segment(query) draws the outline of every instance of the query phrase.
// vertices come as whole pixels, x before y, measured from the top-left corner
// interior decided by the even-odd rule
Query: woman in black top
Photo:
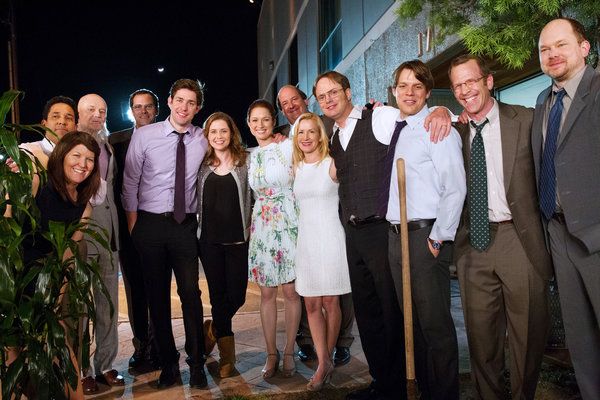
[[[232,328],[232,318],[240,307],[244,304],[247,285],[248,253],[248,243],[250,226],[251,194],[247,176],[248,167],[246,151],[242,145],[239,130],[230,116],[220,111],[209,116],[204,125],[204,133],[209,143],[209,148],[199,172],[198,183],[199,247],[201,263],[204,269],[208,285],[213,319],[204,322],[205,352],[208,355],[217,343],[220,352],[219,373],[222,378],[230,376],[234,372],[235,356],[235,346]]]
[[[42,232],[49,231],[49,221],[62,222],[67,226],[75,221],[84,221],[91,216],[90,200],[98,191],[100,187],[100,175],[96,161],[100,153],[99,147],[92,135],[82,132],[70,132],[65,135],[56,146],[50,156],[48,163],[48,182],[38,190],[39,180],[36,175],[33,182],[33,192],[37,206],[40,212]],[[30,266],[37,260],[42,259],[50,255],[54,248],[38,231],[33,235],[27,235],[23,241],[24,263]],[[83,392],[80,382],[74,393],[68,384],[66,388],[71,398],[84,399]],[[19,350],[12,348],[9,352],[9,364],[19,355]],[[80,230],[73,234],[72,239],[78,242],[83,239],[83,234]],[[63,255],[63,261],[74,256],[68,248]],[[26,289],[26,294],[32,295],[35,289],[35,282]],[[78,369],[77,360],[69,347],[74,365]],[[31,226],[25,226],[24,231],[31,230]]]

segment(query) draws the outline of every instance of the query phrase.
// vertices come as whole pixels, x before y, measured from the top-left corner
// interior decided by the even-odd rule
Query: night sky
[[[205,104],[193,122],[200,126],[209,114],[217,110],[232,114],[246,139],[249,135],[245,120],[245,113],[248,105],[258,96],[256,42],[256,29],[260,6],[247,0],[191,1],[75,1],[49,1],[15,0],[17,21],[18,79],[20,89],[26,93],[21,103],[20,115],[22,123],[38,123],[41,119],[43,104],[54,95],[67,95],[76,101],[86,93],[98,93],[108,102],[108,127],[111,132],[132,126],[125,116],[128,106],[128,94],[139,88],[148,88],[156,93],[160,100],[160,121],[169,115],[167,104],[168,89],[174,81],[180,78],[198,79],[205,84]],[[0,88],[4,91],[8,89],[7,54],[8,27],[3,23],[0,59]],[[0,0],[0,18],[7,19],[7,0]],[[164,67],[164,73],[157,72],[157,67]]]

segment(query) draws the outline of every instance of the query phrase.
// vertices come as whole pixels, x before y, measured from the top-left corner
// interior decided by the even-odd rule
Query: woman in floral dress
[[[291,376],[295,373],[294,344],[300,318],[301,306],[300,298],[295,289],[295,270],[294,263],[297,232],[298,213],[292,190],[293,179],[292,160],[292,140],[286,140],[276,144],[273,137],[273,128],[275,124],[275,110],[267,100],[260,99],[253,102],[248,109],[247,118],[248,125],[259,145],[251,154],[249,174],[249,183],[254,193],[255,203],[253,208],[249,249],[249,281],[257,283],[261,291],[261,319],[267,350],[267,359],[262,371],[264,379],[272,377],[278,370],[280,355],[276,345],[277,306],[276,301],[278,286],[282,286],[285,302],[286,343],[284,351],[282,372],[284,376]]]

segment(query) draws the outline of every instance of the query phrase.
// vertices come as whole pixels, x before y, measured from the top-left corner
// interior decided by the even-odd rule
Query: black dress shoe
[[[141,367],[146,361],[147,360],[146,355],[146,351],[143,349],[137,349],[130,358],[128,363],[129,367],[135,369]]]
[[[312,345],[308,344],[304,344],[299,346],[298,356],[301,362],[305,362],[312,361],[317,359],[317,356]]]
[[[348,347],[337,346],[336,349],[334,359],[334,364],[336,367],[345,365],[346,364],[350,361],[351,357],[350,351]]]
[[[169,387],[175,384],[177,378],[180,374],[179,368],[178,364],[172,364],[163,366],[161,373],[159,377],[157,385],[158,389]]]
[[[191,388],[203,389],[207,387],[207,378],[205,374],[203,366],[199,366],[195,367],[190,367],[190,377],[189,384]]]

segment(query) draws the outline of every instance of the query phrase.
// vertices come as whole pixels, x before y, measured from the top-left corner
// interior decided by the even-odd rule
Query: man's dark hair
[[[296,86],[292,85],[286,85],[282,87],[281,87],[279,91],[280,93],[282,89],[287,87],[295,89],[298,94],[301,98],[302,100],[306,100],[307,99],[307,95],[300,89]],[[277,97],[277,106],[279,110],[282,110],[282,107],[278,95]]]
[[[69,97],[60,95],[50,98],[45,104],[42,115],[42,120],[47,120],[51,107],[56,104],[65,104],[69,106],[73,111],[76,124],[78,121],[78,116],[76,103]]]
[[[153,92],[151,90],[142,88],[135,91],[130,95],[129,100],[130,108],[134,107],[133,106],[133,101],[134,97],[138,95],[142,95],[146,94],[151,96],[158,116],[159,110],[159,100],[157,95]]]
[[[394,80],[393,85],[396,86],[398,82],[399,77],[402,71],[406,69],[412,71],[417,80],[424,84],[427,91],[428,92],[432,90],[434,86],[434,79],[430,70],[422,61],[415,59],[416,60],[407,61],[403,63],[395,70],[393,74]]]
[[[204,99],[203,92],[204,88],[204,84],[197,80],[187,79],[180,79],[173,83],[170,89],[169,94],[172,99],[176,92],[181,89],[187,89],[192,91],[196,94],[197,100],[197,105],[202,109]]]
[[[480,57],[476,55],[472,54],[463,54],[451,60],[450,65],[448,71],[448,76],[450,79],[452,69],[457,66],[468,62],[474,60],[477,64],[483,77],[486,77],[492,74],[492,72],[484,60]]]
[[[324,78],[327,78],[341,85],[343,90],[350,89],[350,84],[348,78],[344,75],[336,71],[328,71],[319,75],[315,80],[312,91],[314,96],[316,97],[316,86],[319,81]]]

